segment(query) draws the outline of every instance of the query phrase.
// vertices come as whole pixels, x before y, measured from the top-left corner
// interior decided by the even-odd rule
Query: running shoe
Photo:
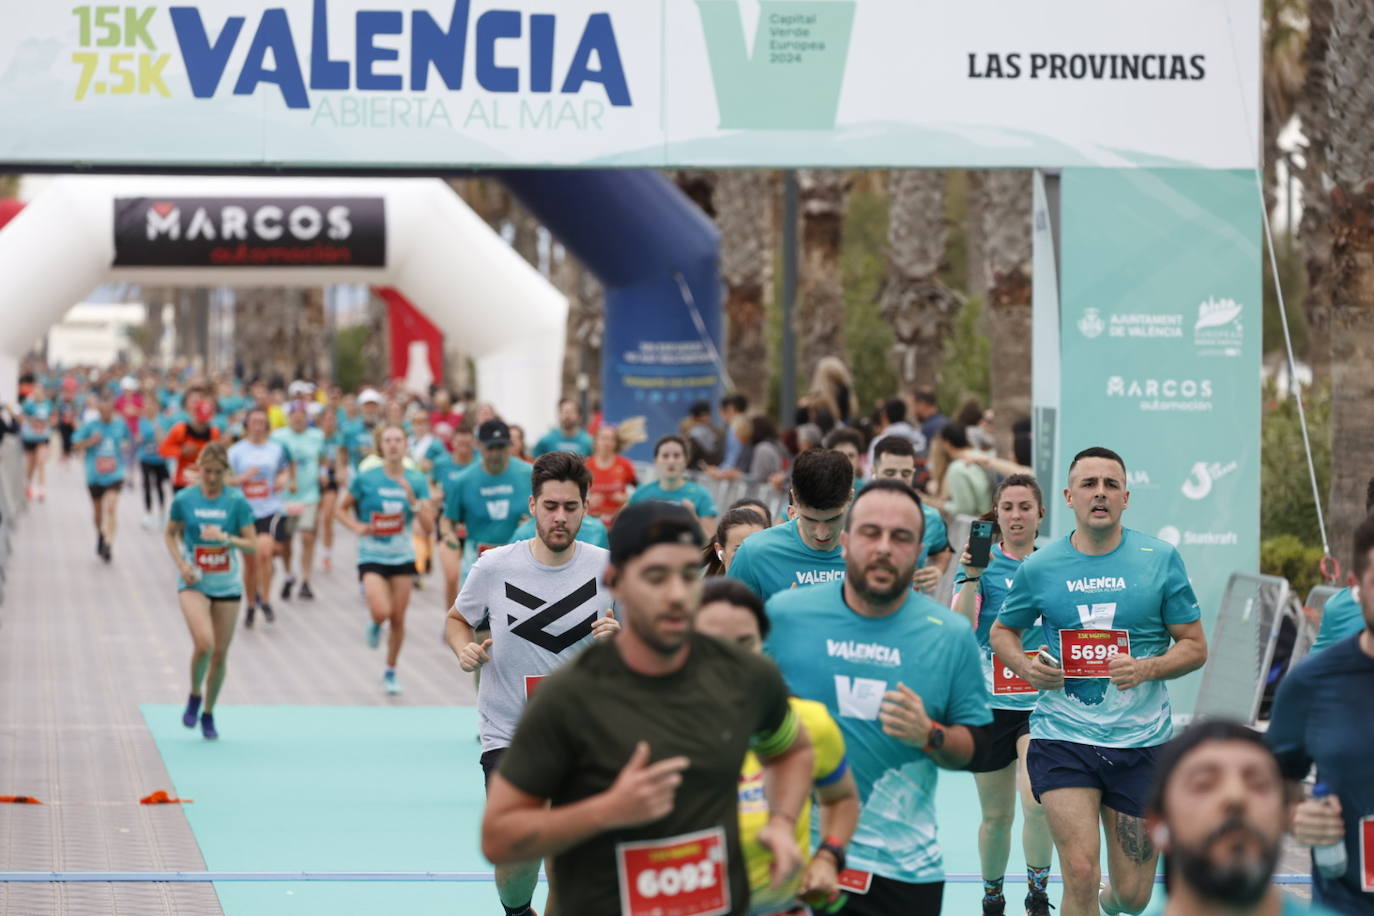
[[[369,647],[374,649],[378,647],[380,643],[382,629],[382,625],[378,623],[371,623],[367,632],[367,642]]]
[[[1049,916],[1049,910],[1054,909],[1046,893],[1032,891],[1027,894],[1025,900],[1026,916]]]
[[[183,725],[187,728],[194,728],[200,708],[202,700],[201,696],[193,695],[188,696],[188,702],[182,718]]]
[[[254,617],[256,609],[256,605],[252,603],[247,603],[246,608],[244,623],[245,628],[252,628],[254,623]]]
[[[98,533],[96,549],[96,555],[103,559],[106,545],[105,539],[102,533]]]
[[[141,522],[141,526],[146,530],[154,530],[157,526],[157,517],[152,514],[145,514],[145,515]]]
[[[308,580],[302,581],[299,593],[299,598],[303,600],[314,600],[315,596]]]
[[[264,620],[268,623],[274,623],[275,619],[274,612],[270,604],[264,601],[260,603],[260,607]]]
[[[288,575],[284,580],[280,596],[282,600],[290,600],[293,588],[296,582],[295,575]]]
[[[402,689],[397,680],[396,674],[394,670],[389,670],[384,673],[383,679],[383,683],[386,693],[391,696],[402,694]]]
[[[1000,896],[992,898],[984,896],[982,900],[982,910],[983,916],[1004,916],[1005,910],[1005,896]]]
[[[112,551],[110,543],[106,540],[101,546],[99,553],[102,560],[107,564],[111,562],[112,556]]]
[[[38,502],[45,502],[45,489],[42,485],[36,488],[36,494]]]
[[[215,726],[214,719],[212,713],[203,713],[200,717],[201,730],[204,738],[208,740],[216,740],[219,736]]]

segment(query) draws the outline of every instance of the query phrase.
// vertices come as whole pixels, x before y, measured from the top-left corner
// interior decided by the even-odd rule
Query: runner
[[[292,541],[297,534],[300,539],[300,581],[299,598],[313,601],[314,594],[309,581],[313,566],[321,497],[322,462],[329,459],[324,432],[308,425],[308,407],[306,401],[296,400],[287,405],[288,425],[273,432],[270,438],[285,448],[294,466],[295,488],[287,493],[284,500],[284,511],[278,517],[274,535],[285,573],[281,594],[282,600],[289,600],[297,581],[292,569],[293,554]]]
[[[746,750],[754,749],[765,767],[771,815],[758,840],[773,853],[772,880],[779,885],[791,879],[802,863],[792,830],[811,786],[812,749],[788,704],[786,687],[772,665],[691,631],[702,589],[699,567],[702,536],[695,517],[683,507],[651,503],[626,507],[612,531],[610,563],[603,576],[626,624],[614,639],[592,645],[544,682],[529,704],[491,782],[482,827],[482,853],[502,867],[551,856],[559,913],[646,916],[669,901],[676,916],[741,916],[749,911],[749,884],[738,845],[737,780]]]
[[[754,506],[750,505],[730,509],[721,517],[714,536],[704,552],[704,572],[711,576],[722,576],[728,574],[736,552],[746,538],[769,527],[765,522],[764,518]]]
[[[478,698],[482,751],[480,762],[487,786],[508,746],[527,702],[542,679],[582,651],[592,639],[609,639],[620,627],[609,607],[613,603],[602,578],[609,556],[607,549],[577,543],[586,514],[586,497],[592,478],[579,456],[569,452],[551,452],[537,459],[532,470],[529,507],[536,527],[536,536],[485,552],[474,565],[446,620],[446,638],[465,673],[485,668],[486,677]],[[508,915],[522,916],[528,912],[538,877],[539,859],[496,868],[496,887]],[[477,642],[476,629],[490,618],[490,637]]]
[[[348,457],[343,435],[339,426],[339,411],[326,404],[315,417],[316,423],[324,438],[325,449],[321,459],[321,493],[317,516],[317,535],[321,548],[321,566],[324,572],[332,571],[332,553],[336,505],[341,481],[347,479]]]
[[[928,594],[934,591],[943,577],[952,556],[948,541],[947,526],[940,512],[922,501],[925,525],[923,536],[923,547],[914,582],[915,586]],[[872,451],[875,458],[873,479],[896,479],[913,487],[917,468],[917,457],[914,447],[908,438],[900,436],[887,436],[875,443]]]
[[[1159,750],[1153,791],[1147,809],[1147,824],[1154,843],[1163,855],[1167,900],[1160,911],[1164,916],[1299,916],[1329,912],[1283,893],[1270,881],[1280,858],[1282,837],[1293,808],[1276,759],[1255,731],[1228,721],[1207,721],[1194,724]]]
[[[73,376],[69,375],[63,379],[61,389],[57,396],[56,423],[61,444],[63,464],[68,460],[72,451],[72,444],[75,431],[80,421],[81,408],[77,382]]]
[[[1166,681],[1202,667],[1208,653],[1197,602],[1178,551],[1165,542],[1121,525],[1121,517],[1129,502],[1124,461],[1110,449],[1094,447],[1078,453],[1071,464],[1065,499],[1077,522],[1074,531],[1023,560],[988,640],[1003,664],[1042,692],[1031,718],[1031,742],[1026,761],[1034,795],[1043,805],[1064,874],[1061,916],[1097,916],[1099,903],[1108,915],[1141,912],[1149,902],[1158,855],[1144,829],[1145,803],[1158,746],[1170,740],[1172,722]],[[1058,668],[1024,655],[1024,632],[1039,624]],[[1099,887],[1100,820],[1105,831],[1110,880]]]
[[[452,551],[458,547],[456,526],[463,525],[478,555],[491,548],[508,544],[526,512],[530,495],[530,475],[533,469],[528,463],[510,457],[508,452],[511,442],[509,428],[503,420],[493,419],[483,424],[477,433],[482,451],[482,461],[457,477],[445,492],[442,528],[446,545]]]
[[[219,738],[212,714],[225,677],[228,650],[233,637],[242,585],[237,552],[252,554],[257,545],[252,508],[239,491],[224,486],[230,468],[226,449],[219,443],[210,443],[197,455],[198,485],[180,490],[173,499],[164,540],[180,574],[177,595],[193,641],[190,694],[181,722],[188,728],[195,727],[198,712],[203,736],[208,739]],[[202,689],[208,679],[208,692],[202,714]]]
[[[176,461],[172,479],[172,486],[174,493],[196,482],[198,456],[205,445],[221,438],[220,431],[210,423],[216,409],[202,389],[192,388],[187,391],[184,401],[188,418],[174,423],[160,445],[160,454]]]
[[[436,466],[434,477],[439,491],[435,494],[441,531],[439,539],[438,553],[445,586],[445,607],[452,607],[457,595],[466,543],[466,526],[460,523],[452,526],[454,537],[446,537],[441,533],[445,526],[442,516],[443,501],[452,489],[458,477],[476,461],[475,444],[472,428],[464,422],[454,428],[450,440],[451,452],[442,458]]]
[[[665,501],[684,505],[697,517],[705,538],[710,539],[714,534],[718,513],[710,493],[702,485],[686,478],[687,444],[684,438],[675,434],[662,436],[655,444],[653,457],[656,473],[656,480],[638,486],[630,496],[629,504],[637,504],[648,500]]]
[[[1374,779],[1370,778],[1374,754],[1374,731],[1370,727],[1370,697],[1374,695],[1374,515],[1367,517],[1354,531],[1352,567],[1360,595],[1363,629],[1296,665],[1279,683],[1266,740],[1279,758],[1283,774],[1300,796],[1303,781],[1316,764],[1316,781],[1330,791],[1326,798],[1311,798],[1297,805],[1291,831],[1298,843],[1312,847],[1314,899],[1335,911],[1352,916],[1374,914]],[[1329,874],[1320,867],[1322,860],[1342,845],[1346,864],[1343,872]]]
[[[347,452],[350,471],[356,472],[361,461],[367,456],[375,453],[376,446],[374,432],[382,419],[383,397],[374,389],[366,388],[358,396],[356,402],[360,412],[358,416],[342,424],[342,434]]]
[[[1322,610],[1319,633],[1308,654],[1317,653],[1362,631],[1364,627],[1359,585],[1347,587],[1330,596]],[[1367,483],[1365,510],[1367,515],[1374,513],[1374,478]]]
[[[1032,476],[1014,475],[1003,480],[995,495],[995,533],[1001,539],[991,547],[988,566],[975,567],[967,549],[960,560],[964,566],[956,581],[955,609],[972,623],[983,657],[983,674],[993,718],[986,743],[968,769],[974,772],[982,814],[979,832],[979,853],[984,888],[983,911],[986,916],[1005,913],[1003,883],[1010,853],[1011,834],[1018,794],[1023,816],[1021,840],[1027,868],[1028,891],[1024,902],[1027,916],[1049,916],[1047,885],[1053,849],[1044,810],[1031,793],[1025,761],[1030,739],[1029,719],[1039,694],[1027,682],[1011,680],[992,652],[987,637],[1007,595],[1020,562],[1032,553],[1044,509],[1040,487]],[[1024,634],[1023,649],[1032,655],[1045,645],[1043,632],[1033,628]]]
[[[861,456],[865,454],[864,437],[858,430],[847,427],[835,427],[823,439],[823,448],[840,452],[849,460],[853,469],[855,493],[859,489],[863,475]]]
[[[797,514],[793,519],[752,536],[744,542],[734,556],[730,574],[745,584],[766,601],[776,593],[795,587],[837,580],[844,576],[846,565],[840,545],[841,534],[852,495],[852,468],[847,458],[835,451],[813,449],[797,456],[793,466],[791,500]]]
[[[42,385],[38,383],[21,403],[21,427],[20,434],[25,460],[26,499],[44,502],[46,483],[46,462],[55,408]]]
[[[583,519],[575,540],[605,549],[609,549],[609,534],[607,529],[596,516],[586,515]],[[532,538],[537,535],[537,520],[532,516],[524,521],[516,530],[510,543],[514,543]]]
[[[92,500],[94,521],[97,533],[96,553],[104,562],[109,563],[117,525],[118,496],[125,479],[125,453],[129,435],[127,423],[115,415],[113,398],[106,392],[98,396],[98,417],[83,424],[74,436],[74,446],[85,453],[87,487]]]
[[[286,449],[279,443],[270,439],[268,413],[263,407],[255,406],[249,409],[245,419],[246,437],[227,449],[232,474],[227,481],[228,485],[240,488],[253,510],[257,541],[254,560],[244,564],[244,597],[247,604],[244,626],[252,628],[255,610],[260,608],[266,622],[274,623],[274,612],[270,604],[274,547],[287,532],[277,530],[277,520],[283,514],[282,489],[296,490],[298,483],[296,469]]]
[[[169,430],[169,425],[161,413],[157,400],[150,396],[145,396],[142,415],[139,419],[137,456],[141,472],[145,510],[144,527],[151,530],[165,523],[167,515],[167,501],[166,486],[170,479],[167,459],[161,455],[159,449]],[[156,516],[153,509],[155,495],[158,509]]]
[[[781,590],[766,603],[772,630],[765,644],[797,696],[823,703],[842,731],[864,808],[848,854],[850,897],[843,910],[844,916],[901,916],[939,913],[945,885],[933,803],[939,768],[962,769],[971,761],[990,717],[976,641],[966,620],[909,586],[921,548],[923,516],[916,491],[897,480],[873,481],[855,498],[840,539],[845,552],[845,577],[810,587]],[[736,567],[754,542],[768,531],[748,539],[736,558]],[[850,472],[846,458],[830,451],[841,467],[845,476]]]
[[[355,476],[336,511],[341,522],[359,535],[358,570],[372,621],[366,637],[370,648],[379,646],[383,624],[390,624],[383,687],[389,695],[402,692],[395,671],[405,634],[405,619],[415,574],[413,543],[409,531],[414,520],[427,532],[432,525],[427,484],[423,475],[404,466],[407,444],[405,431],[397,425],[378,426],[375,448],[383,459],[383,465]]]
[[[630,489],[639,485],[633,464],[620,453],[621,445],[618,429],[611,424],[604,424],[596,431],[594,452],[587,462],[592,474],[593,481],[589,497],[589,512],[608,528],[614,524],[614,518],[628,501]]]
[[[593,452],[593,438],[583,426],[582,412],[577,402],[569,397],[558,402],[559,424],[536,442],[534,454],[536,458],[546,453],[554,451],[569,451],[584,457],[590,456]]]
[[[790,697],[789,704],[805,730],[813,749],[812,787],[820,810],[818,835],[823,838],[814,858],[806,854],[811,845],[813,804],[804,804],[794,834],[807,862],[804,872],[780,888],[771,888],[770,855],[757,841],[758,830],[769,820],[762,767],[753,752],[746,755],[738,787],[741,846],[750,880],[752,916],[801,913],[799,899],[825,910],[839,899],[838,876],[845,868],[845,852],[859,819],[858,791],[846,757],[846,748],[838,726],[821,703]],[[750,654],[762,654],[763,641],[769,635],[769,621],[760,598],[736,580],[721,577],[706,580],[701,607],[695,625],[698,632],[721,639]]]

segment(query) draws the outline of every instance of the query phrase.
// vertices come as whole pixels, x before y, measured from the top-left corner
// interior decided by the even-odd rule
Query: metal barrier
[[[17,435],[9,435],[0,442],[0,603],[3,603],[5,586],[8,573],[8,565],[12,551],[12,533],[17,525],[20,514],[27,508],[24,492],[24,479],[22,446]]]
[[[1301,635],[1307,621],[1290,600],[1288,582],[1281,577],[1233,572],[1228,583],[1215,628],[1209,640],[1209,659],[1204,669],[1194,716],[1198,718],[1225,718],[1249,724],[1256,724],[1280,630],[1285,619],[1292,620]]]
[[[1320,626],[1312,622],[1304,611],[1302,615],[1302,624],[1293,648],[1289,669],[1309,654],[1319,635]],[[1342,590],[1339,586],[1329,585],[1317,585],[1310,590],[1304,604],[1304,610],[1309,609],[1318,612],[1318,620],[1324,612],[1325,606],[1331,597]]]

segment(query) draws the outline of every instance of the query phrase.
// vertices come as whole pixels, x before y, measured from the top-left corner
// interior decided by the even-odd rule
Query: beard
[[[548,530],[541,528],[536,523],[536,534],[540,541],[551,551],[555,553],[562,553],[571,547],[575,541],[578,530],[571,527],[559,530]]]
[[[653,651],[665,657],[674,655],[683,645],[687,640],[690,626],[684,631],[680,637],[662,637],[653,626],[653,619],[630,611],[626,616],[626,623],[640,641]]]
[[[1180,878],[1201,896],[1211,901],[1233,905],[1250,906],[1262,899],[1270,887],[1270,881],[1279,858],[1279,845],[1265,837],[1240,817],[1233,815],[1195,847],[1182,846],[1176,842],[1166,864],[1178,872]],[[1208,855],[1232,831],[1241,831],[1245,837],[1259,842],[1262,851],[1259,857],[1246,860],[1229,859],[1220,865]]]
[[[916,567],[913,565],[904,570],[885,560],[871,562],[861,570],[846,569],[846,578],[858,596],[870,604],[883,605],[894,602],[912,588],[912,580]],[[886,588],[877,588],[869,586],[867,579],[868,572],[875,569],[885,569],[893,575],[893,584]]]

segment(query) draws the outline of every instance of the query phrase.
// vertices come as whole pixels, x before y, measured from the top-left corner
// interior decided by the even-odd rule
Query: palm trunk
[[[746,396],[751,404],[761,407],[767,403],[770,377],[770,357],[765,315],[773,297],[773,265],[774,261],[776,176],[775,172],[758,170],[731,170],[719,173],[714,196],[717,224],[721,234],[721,274],[725,285],[726,365],[734,390]]]
[[[570,394],[581,391],[583,383],[587,386],[589,402],[600,400],[602,342],[604,334],[604,291],[594,276],[567,250],[559,246],[561,256],[556,260],[554,275],[555,283],[568,299],[569,309],[564,355],[563,390]]]
[[[299,376],[322,373],[325,369],[330,345],[322,291],[317,288],[260,288],[240,291],[236,304],[234,345],[236,363],[243,366],[249,377],[277,378],[287,382]],[[380,366],[386,367],[385,332],[379,329],[368,338],[381,341]],[[178,342],[178,349],[189,354],[189,343]],[[178,336],[183,332],[178,321]]]
[[[1299,234],[1307,277],[1307,288],[1303,306],[1308,328],[1308,361],[1316,382],[1330,380],[1331,363],[1332,253],[1331,210],[1324,184],[1327,178],[1326,146],[1330,129],[1326,58],[1332,11],[1331,0],[1309,0],[1307,45],[1304,55],[1305,77],[1299,103],[1299,116],[1307,142],[1302,173],[1303,205]]]
[[[805,169],[798,172],[801,218],[800,249],[796,325],[799,348],[797,370],[798,378],[811,378],[819,359],[828,355],[842,356],[845,352],[843,279],[840,260],[849,181],[849,173],[839,170]]]
[[[1331,118],[1327,157],[1334,186],[1331,194],[1333,247],[1332,352],[1332,455],[1330,507],[1331,546],[1340,560],[1349,559],[1352,532],[1364,517],[1365,489],[1374,471],[1374,148],[1368,132],[1374,116],[1374,37],[1370,35],[1371,7],[1369,0],[1331,0],[1332,15],[1327,57],[1327,80]]]
[[[894,332],[893,362],[897,377],[904,391],[919,386],[934,386],[939,380],[943,344],[962,301],[941,280],[938,273],[943,263],[948,232],[944,212],[946,173],[936,170],[892,170],[889,175],[888,187],[890,200],[886,281],[880,295],[882,314]]]
[[[990,398],[995,417],[998,453],[1012,454],[1012,426],[1015,421],[1030,416],[1031,384],[1031,277],[1032,243],[1031,220],[1032,194],[1031,171],[993,170],[984,174],[981,208],[987,306],[985,313],[996,333],[991,334]]]

